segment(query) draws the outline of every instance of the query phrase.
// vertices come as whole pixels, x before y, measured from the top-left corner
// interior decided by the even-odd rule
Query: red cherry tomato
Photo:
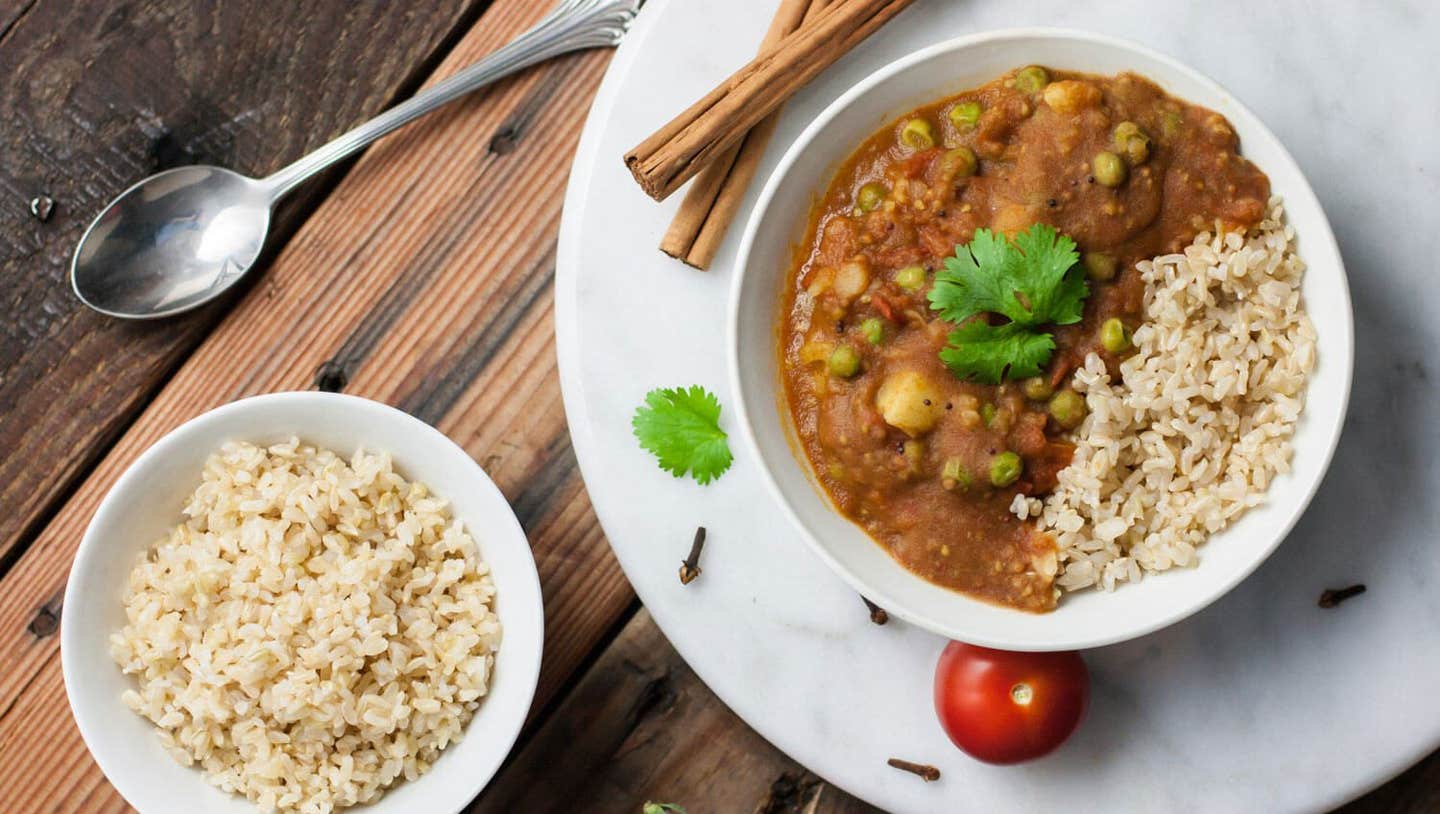
[[[1084,661],[1077,652],[1033,653],[1002,651],[951,641],[939,657],[935,679],[935,707],[941,725],[956,746],[978,760],[996,764],[1012,764],[1034,759],[1053,751],[1075,731],[1088,705],[1089,675]]]

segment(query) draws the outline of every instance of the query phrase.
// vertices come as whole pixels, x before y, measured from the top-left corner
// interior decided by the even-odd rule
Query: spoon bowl
[[[189,166],[162,172],[133,185],[108,206],[88,228],[72,261],[71,280],[76,295],[92,309],[114,316],[139,319],[164,317],[193,308],[220,295],[238,281],[261,253],[270,220],[270,196],[265,184],[228,170],[209,166]]]

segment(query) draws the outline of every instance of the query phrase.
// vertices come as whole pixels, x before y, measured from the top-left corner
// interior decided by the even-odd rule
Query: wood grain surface
[[[546,658],[536,708],[540,710],[634,599],[590,512],[569,446],[556,376],[551,312],[554,248],[566,172],[588,104],[609,57],[596,52],[551,62],[452,106],[372,147],[279,253],[274,263],[154,395],[28,546],[0,582],[0,788],[19,811],[84,810],[113,804],[113,795],[84,750],[64,705],[55,631],[63,585],[76,544],[98,501],[122,469],[161,434],[202,411],[244,395],[325,385],[397,405],[436,425],[480,461],[514,505],[532,541],[543,579],[547,624]],[[530,0],[502,0],[495,2],[439,66],[437,77],[473,62],[535,21],[546,9]]]
[[[799,768],[732,715],[681,660],[636,601],[605,542],[576,469],[560,401],[553,335],[554,256],[562,194],[580,128],[609,56],[601,51],[546,63],[390,136],[346,169],[305,188],[281,213],[265,271],[233,300],[187,318],[143,325],[105,320],[79,308],[64,279],[73,242],[95,211],[116,192],[157,168],[206,161],[258,175],[274,169],[426,82],[447,75],[510,39],[549,8],[549,0],[438,0],[409,4],[330,0],[264,5],[175,0],[31,0],[0,9],[0,98],[9,113],[0,146],[0,424],[0,813],[129,811],[90,759],[67,710],[57,655],[62,590],[75,547],[99,500],[124,467],[157,438],[191,416],[238,397],[287,389],[341,390],[394,404],[439,427],[481,462],[516,508],[535,550],[546,606],[546,654],[531,722],[510,760],[472,811],[638,812],[645,799],[681,803],[693,813],[741,811],[846,814],[873,811]],[[1346,810],[1350,814],[1440,810],[1440,757],[1433,758]],[[30,201],[43,194],[55,200],[47,221],[30,214]],[[673,572],[675,552],[655,565]]]
[[[32,0],[0,12],[0,108],[6,112],[0,143],[0,370],[0,573],[9,566],[26,543],[227,307],[225,303],[180,319],[141,324],[111,320],[84,309],[70,291],[67,275],[74,244],[91,219],[120,191],[155,171],[183,164],[217,164],[256,176],[269,173],[406,95],[430,72],[456,35],[469,27],[486,4],[483,0],[440,0],[395,4],[333,0],[255,5],[177,0]],[[280,245],[331,184],[321,180],[300,190],[278,213],[271,246]],[[31,214],[30,202],[46,195],[53,203],[47,220]]]

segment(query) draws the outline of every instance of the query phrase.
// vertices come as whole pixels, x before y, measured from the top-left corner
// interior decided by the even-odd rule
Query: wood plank
[[[639,610],[560,706],[471,808],[470,814],[544,813],[582,811],[598,814],[636,814],[646,800],[679,804],[696,813],[715,811],[824,814],[871,814],[875,809],[823,782],[768,743],[725,707],[682,660],[644,609]]]
[[[252,4],[174,0],[32,0],[0,14],[0,96],[6,115],[0,148],[0,267],[0,450],[0,573],[4,572],[80,478],[137,414],[143,404],[224,312],[226,305],[162,323],[126,323],[100,316],[82,307],[68,288],[68,263],[80,233],[100,208],[122,189],[154,171],[182,164],[211,163],[258,175],[271,172],[409,93],[489,0],[453,0],[387,5],[339,0],[266,4],[260,14]],[[281,245],[337,175],[299,191],[277,214],[273,245]],[[46,222],[30,215],[28,201],[46,194],[56,203]]]
[[[1429,814],[1440,811],[1440,752],[1436,752],[1392,781],[1358,800],[1338,810],[1337,814]]]
[[[197,413],[247,394],[325,385],[405,407],[434,423],[479,459],[522,516],[541,570],[547,622],[547,644],[537,708],[545,704],[634,598],[604,541],[578,478],[560,404],[551,314],[554,247],[566,174],[585,112],[609,58],[605,51],[550,62],[397,133],[368,152],[280,253],[267,273],[173,375],[0,581],[0,786],[18,810],[106,809],[119,803],[84,751],[63,700],[55,628],[63,582],[78,539],[101,496],[123,468],[160,435]],[[447,75],[502,44],[541,15],[547,6],[526,0],[497,0],[441,64],[436,76]]]

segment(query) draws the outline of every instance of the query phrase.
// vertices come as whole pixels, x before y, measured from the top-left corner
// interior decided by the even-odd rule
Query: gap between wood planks
[[[13,18],[5,24],[3,28],[0,28],[0,46],[2,46],[11,33],[30,13],[34,8],[39,0],[29,0],[15,14]]]

